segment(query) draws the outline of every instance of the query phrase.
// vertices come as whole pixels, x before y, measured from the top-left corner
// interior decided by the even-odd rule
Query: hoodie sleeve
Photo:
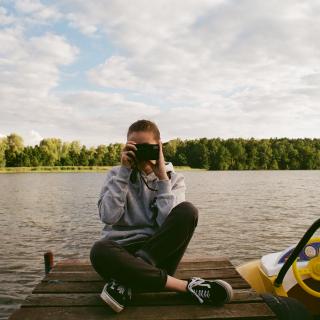
[[[156,193],[156,204],[158,211],[157,215],[156,220],[159,226],[161,226],[170,212],[172,208],[181,202],[185,201],[185,195],[186,187],[183,174],[176,173],[168,180],[157,180],[157,187],[158,191]]]
[[[111,169],[107,174],[107,175],[101,190],[99,199],[97,203],[99,214],[100,220],[105,223],[111,225],[119,221],[124,213],[125,209],[126,198],[128,191],[128,185],[132,169],[128,168],[124,166],[120,166],[119,170],[117,171]]]

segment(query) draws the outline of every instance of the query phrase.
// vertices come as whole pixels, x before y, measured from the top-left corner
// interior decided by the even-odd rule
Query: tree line
[[[178,138],[169,141],[164,147],[164,155],[166,160],[177,166],[189,166],[193,168],[202,168],[212,170],[267,170],[290,169],[294,170],[301,169],[320,169],[320,139],[301,138],[295,139],[282,138],[254,139],[233,138],[229,139],[212,138],[210,139],[204,138],[188,140]],[[58,138],[43,138],[37,146],[24,146],[23,138],[15,133],[0,138],[0,167],[26,167],[49,166],[112,166],[120,164],[121,150],[125,144],[119,143],[105,145],[101,144],[96,147],[88,148],[77,140],[69,142],[64,142]]]

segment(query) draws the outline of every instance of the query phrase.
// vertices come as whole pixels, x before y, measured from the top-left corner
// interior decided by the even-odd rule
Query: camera
[[[159,158],[159,144],[153,144],[143,143],[141,144],[135,144],[135,145],[137,149],[135,152],[136,156],[138,160],[158,160]]]

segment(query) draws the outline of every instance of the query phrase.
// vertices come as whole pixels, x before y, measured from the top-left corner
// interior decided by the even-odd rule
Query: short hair
[[[127,135],[127,139],[132,132],[141,131],[148,131],[153,133],[154,134],[154,138],[158,141],[160,140],[160,132],[156,124],[153,122],[149,120],[142,119],[142,120],[135,121],[135,122],[131,124],[128,130]]]

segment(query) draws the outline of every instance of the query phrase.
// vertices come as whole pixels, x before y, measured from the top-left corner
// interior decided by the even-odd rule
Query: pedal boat
[[[260,294],[270,294],[280,297],[291,297],[301,302],[315,319],[320,319],[320,237],[312,237],[320,226],[320,218],[312,224],[298,243],[287,248],[282,251],[268,254],[259,259],[251,261],[238,266],[236,269],[247,282]]]

